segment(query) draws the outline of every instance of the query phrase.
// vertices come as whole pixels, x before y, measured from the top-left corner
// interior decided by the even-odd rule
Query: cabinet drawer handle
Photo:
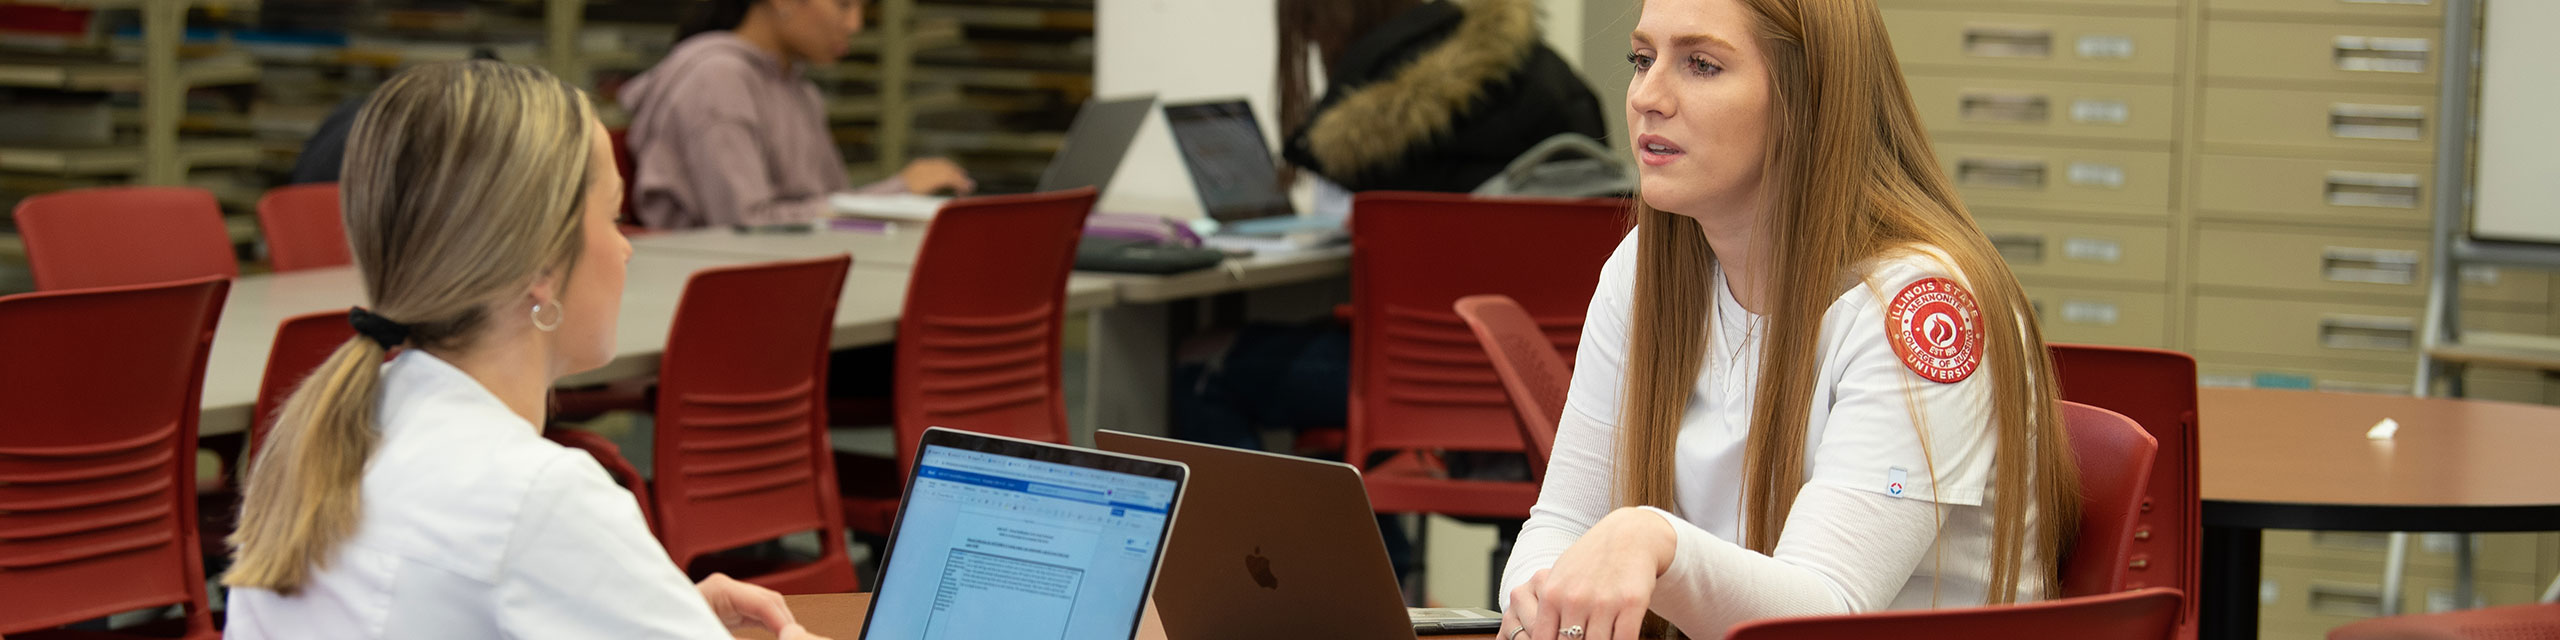
[[[2424,108],[2420,106],[2335,103],[2330,106],[2330,127],[2333,137],[2341,138],[2414,141],[2422,139],[2425,123]]]
[[[2047,164],[2039,160],[1976,158],[1965,158],[1958,161],[1957,182],[1965,186],[2028,190],[2042,190],[2046,182]]]
[[[2333,39],[2333,63],[2340,71],[2399,73],[2424,73],[2427,69],[2431,41],[2425,38],[2376,37],[2341,35]]]
[[[2103,301],[2079,300],[2065,299],[2062,304],[2060,322],[2068,324],[2103,326],[2116,326],[2120,319],[2120,307],[2114,303]]]
[[[2044,264],[2044,236],[2038,234],[1994,233],[1989,236],[1996,250],[2006,262],[2014,266],[2035,266]]]
[[[1963,47],[1967,55],[1979,57],[2010,58],[2033,58],[2040,59],[2052,57],[2053,35],[2049,28],[2021,27],[1986,27],[1968,27],[1963,34]]]
[[[2416,282],[2420,257],[2418,251],[2339,247],[2324,247],[2321,260],[2321,271],[2324,279],[2333,282],[2398,285],[2410,285]]]
[[[1962,118],[1969,121],[1980,121],[2028,124],[2047,122],[2050,117],[2050,99],[2045,95],[1984,92],[1968,92],[1961,97],[1961,110]]]
[[[2377,585],[2361,584],[2356,585],[2315,583],[2309,586],[2308,609],[2316,614],[2362,617],[2372,617],[2380,614],[2382,602],[2381,588]]]
[[[2409,174],[2332,171],[2327,173],[2324,183],[2324,194],[2328,205],[2339,206],[2414,209],[2418,207],[2421,181],[2419,175]]]
[[[2320,345],[2325,348],[2372,351],[2408,351],[2414,346],[2416,332],[2414,319],[2404,317],[2350,315],[2325,315],[2319,322]]]

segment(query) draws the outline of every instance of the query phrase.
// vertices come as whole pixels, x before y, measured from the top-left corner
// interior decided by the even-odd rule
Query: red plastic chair
[[[617,223],[627,235],[636,235],[649,231],[637,216],[636,209],[637,186],[635,157],[629,145],[627,129],[608,129],[608,139],[624,188],[624,196]]]
[[[2170,586],[2191,594],[2199,592],[2201,575],[2201,513],[2198,448],[2197,377],[2193,357],[2180,353],[2151,349],[2050,343],[2063,399],[2101,407],[2126,415],[2142,425],[2159,444],[2127,569],[2126,588]],[[2196,601],[2190,597],[2180,618],[2180,638],[2195,638],[2197,630]]]
[[[0,633],[21,634],[135,610],[182,605],[184,638],[219,638],[211,619],[196,523],[195,456],[200,396],[209,347],[230,285],[226,278],[204,277],[185,281],[0,297],[0,595]]]
[[[308,375],[335,353],[338,348],[356,335],[345,311],[326,311],[294,316],[280,323],[264,369],[258,393],[253,405],[248,454],[252,460],[274,422],[284,402]]]
[[[216,200],[208,190],[189,187],[100,187],[56,192],[25,198],[13,213],[38,291],[166,282],[212,275],[235,278],[240,270]]]
[[[1381,513],[1429,512],[1462,517],[1524,519],[1537,495],[1537,483],[1451,479],[1430,454],[1442,450],[1509,452],[1523,451],[1514,411],[1492,364],[1466,324],[1451,309],[1460,297],[1490,293],[1508,295],[1531,314],[1556,347],[1569,353],[1575,347],[1599,271],[1626,231],[1625,201],[1471,197],[1449,194],[1372,192],[1356,195],[1352,220],[1354,328],[1346,460],[1360,466],[1374,509]],[[1400,453],[1383,464],[1368,464],[1376,452]]]
[[[2560,604],[2536,604],[2486,608],[2429,615],[2414,615],[2372,619],[2352,623],[2332,629],[2327,636],[2330,640],[2464,640],[2485,638],[2507,640],[2560,640]]]
[[[269,258],[275,271],[281,272],[349,265],[352,260],[343,224],[339,185],[333,182],[285,186],[270,190],[258,201],[257,214],[268,245]]]
[[[2076,536],[2061,563],[2060,587],[2061,596],[2097,595],[2127,590],[2126,577],[2139,523],[2141,502],[2144,498],[2157,449],[2156,441],[2135,421],[2113,411],[2069,401],[2061,401],[2060,410],[2077,463],[2083,503]]]
[[[1726,634],[1727,640],[1968,640],[2067,637],[2077,640],[2167,640],[2173,637],[2184,597],[2175,589],[2155,588],[2022,604],[1948,609],[1891,611],[1852,615],[1760,620],[1739,625]]]
[[[955,199],[942,207],[931,222],[914,265],[898,327],[893,396],[899,477],[903,480],[925,428],[936,426],[1056,443],[1068,441],[1061,367],[1066,284],[1084,224],[1098,194],[1092,187],[1049,193]],[[849,527],[867,534],[886,535],[895,517],[896,496],[848,495],[845,500]]]
[[[1533,479],[1542,483],[1571,383],[1571,366],[1524,308],[1504,295],[1479,295],[1459,299],[1454,309],[1471,328],[1495,369],[1511,401],[1520,426]]]
[[[834,315],[851,258],[837,257],[712,269],[693,274],[686,287],[662,358],[655,428],[655,510],[661,542],[680,567],[708,554],[815,529],[822,550],[818,559],[739,578],[789,594],[853,592],[861,588],[846,550],[825,417],[826,367]]]

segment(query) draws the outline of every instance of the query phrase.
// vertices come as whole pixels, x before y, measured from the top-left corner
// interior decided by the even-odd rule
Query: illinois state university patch
[[[1911,371],[1925,378],[1942,383],[1954,383],[1965,379],[1978,367],[1983,351],[1978,307],[1969,292],[1948,278],[1932,277],[1913,282],[1896,295],[1887,311],[1888,333],[1896,352]]]

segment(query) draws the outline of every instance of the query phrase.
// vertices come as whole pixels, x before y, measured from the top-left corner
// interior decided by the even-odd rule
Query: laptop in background
[[[1097,446],[1104,450],[1180,462],[1190,471],[1181,526],[1168,543],[1154,602],[1168,637],[1238,640],[1325,638],[1415,638],[1417,633],[1491,633],[1499,623],[1499,614],[1483,609],[1407,609],[1358,471],[1347,464],[1104,430],[1096,434]]]
[[[861,636],[862,640],[899,640],[941,638],[1060,638],[1064,640],[1128,640],[1135,636],[1188,475],[1182,464],[936,427],[923,434],[881,565],[880,575]]]
[[[1142,122],[1156,104],[1153,93],[1122,98],[1091,99],[1081,105],[1067,132],[1065,143],[1052,157],[1035,190],[1045,192],[1091,186],[1104,191],[1121,166]],[[837,193],[830,196],[830,204],[837,215],[898,220],[929,220],[950,197],[930,195]]]
[[[1156,103],[1154,93],[1123,98],[1089,99],[1079,109],[1068,131],[1064,144],[1048,164],[1037,187],[1041,193],[1090,186],[1104,192],[1122,163],[1141,125]]]
[[[1277,169],[1250,104],[1241,99],[1166,105],[1162,110],[1207,216],[1219,223],[1217,235],[1272,236],[1295,234],[1319,234],[1338,235],[1344,233],[1342,220],[1301,217],[1279,182]]]

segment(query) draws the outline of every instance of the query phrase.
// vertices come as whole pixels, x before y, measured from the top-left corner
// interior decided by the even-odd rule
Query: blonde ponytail
[[[222,580],[226,586],[267,588],[289,596],[297,592],[312,572],[326,564],[326,555],[354,531],[361,512],[359,494],[363,472],[377,439],[373,426],[375,399],[380,389],[380,364],[386,351],[371,339],[359,336],[341,345],[330,358],[301,383],[278,414],[277,427],[261,447],[248,472],[241,522],[229,542],[242,551]]]

